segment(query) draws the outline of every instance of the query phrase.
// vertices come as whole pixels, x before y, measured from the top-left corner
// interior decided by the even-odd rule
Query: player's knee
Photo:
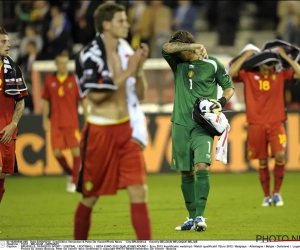
[[[147,198],[148,189],[147,185],[135,185],[133,186],[128,186],[127,189],[129,194],[130,202],[133,203],[139,203],[146,202]]]
[[[83,196],[82,200],[81,201],[82,204],[87,207],[92,208],[96,203],[99,197],[95,196]]]
[[[5,179],[8,175],[6,173],[2,173],[1,171],[0,175],[0,179]]]
[[[195,166],[195,171],[194,169],[195,172],[203,170],[209,170],[209,165],[206,163],[196,163]]]
[[[275,155],[275,161],[277,162],[284,163],[285,161],[285,152],[276,152]]]
[[[194,174],[194,171],[181,171],[181,176],[190,176]]]
[[[268,167],[268,160],[266,159],[259,159],[259,166],[262,170],[263,169]]]
[[[62,151],[58,149],[54,149],[53,152],[54,157],[57,158],[61,158],[62,156]]]

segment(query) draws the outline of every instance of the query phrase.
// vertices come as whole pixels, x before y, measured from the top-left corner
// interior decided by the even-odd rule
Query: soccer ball
[[[209,100],[202,100],[199,104],[199,108],[202,114],[209,113],[211,113],[211,109],[210,108],[214,103]]]

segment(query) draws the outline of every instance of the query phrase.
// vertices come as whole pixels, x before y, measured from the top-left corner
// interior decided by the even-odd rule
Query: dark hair
[[[67,50],[63,50],[60,54],[56,55],[55,59],[59,58],[60,57],[68,57],[69,59],[69,54]]]
[[[3,35],[8,35],[7,31],[2,27],[0,27],[0,34]]]
[[[169,43],[175,42],[188,43],[196,43],[196,41],[193,35],[187,31],[183,30],[179,30],[174,33],[169,41]]]
[[[105,3],[98,6],[94,13],[94,24],[96,31],[102,33],[103,31],[103,22],[106,21],[111,21],[113,18],[115,13],[118,12],[125,11],[125,6],[119,4],[113,3]]]
[[[277,61],[271,61],[264,63],[266,66],[274,66],[279,62]]]

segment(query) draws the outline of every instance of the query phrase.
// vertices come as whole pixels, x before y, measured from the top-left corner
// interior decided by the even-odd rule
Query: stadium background
[[[300,86],[286,86],[285,98],[288,115],[286,126],[288,134],[287,174],[282,188],[285,207],[263,210],[260,206],[262,195],[257,173],[257,161],[245,162],[246,125],[244,109],[243,84],[237,84],[235,94],[229,106],[233,111],[227,113],[232,128],[229,138],[228,166],[214,161],[211,167],[211,191],[206,215],[209,219],[210,230],[200,236],[192,234],[176,234],[172,229],[184,219],[185,210],[180,189],[180,179],[178,175],[170,172],[169,167],[171,156],[170,115],[174,93],[172,73],[158,52],[162,44],[168,40],[173,30],[181,28],[175,21],[178,8],[185,1],[147,1],[148,5],[157,13],[162,12],[166,14],[154,16],[151,20],[154,29],[149,32],[148,38],[151,49],[151,56],[146,63],[145,70],[149,85],[149,90],[142,106],[147,116],[149,140],[149,144],[145,151],[148,175],[149,195],[149,205],[152,218],[154,239],[246,239],[255,240],[255,234],[286,234],[290,235],[299,233],[300,218],[298,211],[299,197],[295,191],[299,189],[300,154]],[[92,26],[90,8],[104,1],[92,1],[80,18],[76,19],[74,14],[83,10],[85,1],[0,1],[0,23],[9,33],[11,44],[10,56],[20,62],[31,94],[31,99],[26,104],[26,112],[19,124],[19,133],[16,151],[20,174],[11,177],[6,181],[7,189],[1,208],[0,227],[2,231],[0,238],[5,239],[72,239],[72,216],[80,195],[66,195],[65,190],[65,178],[51,152],[50,135],[43,132],[41,114],[42,108],[41,91],[45,75],[55,72],[53,60],[57,51],[52,49],[55,39],[65,39],[60,35],[49,41],[47,33],[52,21],[64,25],[62,34],[68,34],[64,49],[70,53],[70,70],[73,70],[73,58],[86,42],[79,39],[86,36]],[[190,15],[183,18],[194,33],[198,42],[204,44],[209,54],[216,56],[226,66],[231,58],[250,42],[260,47],[268,40],[279,38],[298,45],[296,39],[300,26],[299,1],[283,1],[290,4],[282,4],[282,1],[219,1],[191,1],[191,8],[195,10],[196,16]],[[91,231],[91,239],[133,239],[134,237],[128,218],[128,201],[127,194],[121,190],[119,197],[104,197],[95,210],[92,218],[100,223],[93,223]],[[36,35],[28,35],[25,31],[27,26],[33,24],[37,31]],[[128,11],[139,1],[115,1],[125,4]],[[28,49],[25,45],[27,40],[36,41],[36,49]],[[68,150],[64,152],[70,162],[72,158]],[[78,107],[80,118],[82,123],[82,109]],[[28,60],[28,54],[33,55],[34,60]],[[37,51],[37,45],[41,42],[41,48]],[[273,168],[273,160],[269,165]],[[66,22],[66,15],[70,23]],[[131,33],[129,40],[133,37]]]

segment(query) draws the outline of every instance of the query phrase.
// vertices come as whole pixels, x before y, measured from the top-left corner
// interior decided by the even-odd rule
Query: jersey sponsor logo
[[[259,80],[261,78],[257,75],[255,75],[254,78],[255,80]]]
[[[192,78],[194,74],[194,72],[193,71],[189,71],[188,74],[189,77]]]
[[[68,86],[67,84],[68,88],[72,88],[73,85],[72,82],[68,82]]]
[[[206,158],[211,158],[211,155],[210,154],[206,154]]]

